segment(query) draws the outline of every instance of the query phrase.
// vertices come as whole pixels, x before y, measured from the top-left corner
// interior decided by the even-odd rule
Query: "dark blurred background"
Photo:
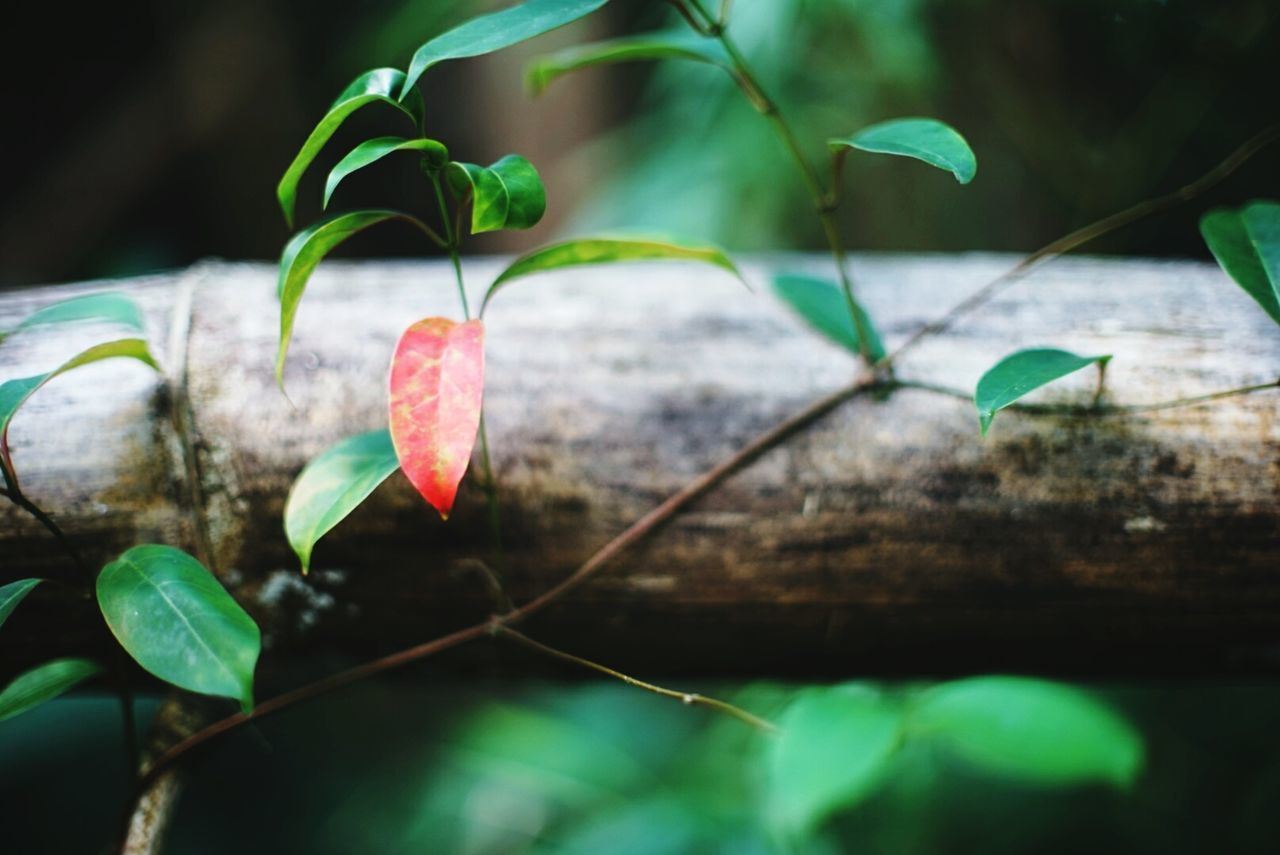
[[[1277,117],[1280,4],[1273,0],[739,0],[730,26],[771,91],[819,155],[826,137],[901,115],[936,115],[964,132],[979,155],[979,178],[963,189],[943,174],[897,158],[854,158],[844,221],[851,247],[875,250],[1029,250],[1075,227],[1196,178]],[[282,0],[155,1],[75,7],[24,3],[6,25],[6,129],[0,144],[7,173],[0,208],[0,286],[126,274],[183,266],[204,256],[274,259],[288,236],[274,199],[275,183],[316,120],[346,83],[367,67],[404,66],[416,45],[462,18],[506,2],[417,0],[287,3]],[[717,69],[677,64],[623,66],[573,75],[536,102],[524,93],[520,71],[529,57],[576,41],[678,24],[669,6],[657,0],[616,0],[593,18],[502,55],[441,65],[424,79],[430,129],[459,159],[485,162],[515,150],[537,163],[549,187],[550,217],[532,233],[475,240],[468,252],[509,251],[569,229],[629,227],[710,238],[736,249],[817,248],[819,239],[791,165],[768,131]],[[1131,228],[1094,247],[1093,251],[1147,255],[1206,256],[1194,225],[1205,206],[1280,194],[1280,153],[1267,151],[1203,201]],[[353,178],[334,199],[338,209],[373,204],[414,208],[424,202],[410,157]],[[394,113],[370,107],[333,139],[302,188],[300,222],[316,217],[324,171],[364,136],[405,132]],[[389,256],[431,252],[410,231],[388,228],[352,241],[347,254]]]

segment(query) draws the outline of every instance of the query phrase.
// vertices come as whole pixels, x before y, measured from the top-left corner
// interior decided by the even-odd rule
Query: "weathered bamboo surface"
[[[1090,674],[1274,669],[1280,658],[1280,393],[1270,391],[1199,406],[1103,418],[1001,414],[983,441],[970,402],[903,389],[886,397],[854,399],[738,474],[528,627],[540,639],[644,673],[702,672],[792,675],[944,672],[1012,668]],[[292,404],[275,388],[271,369],[278,323],[273,266],[206,263],[174,276],[33,290],[0,300],[4,328],[43,303],[91,290],[126,289],[144,303],[169,382],[126,360],[104,363],[60,377],[31,399],[10,430],[24,490],[57,518],[96,567],[137,541],[172,542],[206,556],[267,632],[266,668],[331,650],[361,656],[390,651],[482,618],[491,606],[466,559],[490,557],[483,494],[468,482],[452,520],[442,524],[398,474],[317,548],[314,573],[303,579],[280,531],[284,494],[302,463],[342,437],[384,425],[386,364],[399,331],[422,316],[459,313],[447,264],[331,263],[320,268],[301,307],[286,380]],[[678,265],[588,269],[513,284],[488,314],[487,416],[500,484],[507,587],[518,602],[547,588],[650,507],[766,428],[851,380],[856,366],[843,352],[813,335],[766,292],[767,269],[826,270],[819,258],[783,255],[746,265],[757,294],[715,272]],[[1263,312],[1211,265],[1083,258],[1049,264],[951,332],[909,352],[899,376],[970,390],[983,370],[1015,348],[1040,345],[1113,355],[1106,393],[1113,402],[1142,405],[1280,377],[1280,334]],[[858,257],[856,279],[890,346],[1013,264],[1010,256]],[[51,587],[37,591],[6,625],[0,660],[6,669],[51,652],[83,651],[95,619],[91,603]],[[66,561],[40,526],[12,507],[0,508],[0,582],[33,574],[67,578]],[[79,328],[68,334],[25,333],[0,347],[0,370],[6,378],[45,371],[101,332]],[[1088,402],[1095,376],[1084,371],[1032,400]],[[491,260],[466,265],[477,287],[499,269]],[[510,655],[482,645],[456,668]]]

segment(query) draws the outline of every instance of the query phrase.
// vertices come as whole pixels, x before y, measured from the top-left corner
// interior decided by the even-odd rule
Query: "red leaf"
[[[484,328],[479,319],[461,323],[437,317],[417,321],[401,335],[391,363],[389,411],[390,434],[402,469],[420,494],[447,519],[476,441],[483,396],[484,354],[483,350]]]

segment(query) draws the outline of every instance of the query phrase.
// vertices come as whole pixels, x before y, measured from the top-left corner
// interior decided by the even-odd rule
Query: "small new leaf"
[[[400,465],[388,431],[384,429],[361,434],[342,441],[310,461],[294,483],[286,501],[284,513],[284,527],[287,539],[300,560],[304,575],[309,569],[312,551],[317,542],[356,508]]]
[[[1200,230],[1209,248],[1221,266],[1235,282],[1259,304],[1276,322],[1280,324],[1280,203],[1272,201],[1255,201],[1239,210],[1220,209],[1209,212],[1200,220]]]
[[[38,579],[24,579],[0,587],[0,626],[2,626],[17,606],[42,580]]]
[[[81,682],[100,672],[101,668],[90,660],[69,658],[50,661],[18,676],[0,693],[0,722],[14,717],[62,694]]]
[[[731,61],[721,43],[688,31],[679,30],[643,34],[571,47],[539,58],[527,68],[525,78],[527,87],[533,95],[539,95],[557,78],[573,71],[596,66],[628,62],[679,59],[710,64],[729,69]]]
[[[774,292],[814,329],[832,341],[858,356],[861,352],[857,329],[851,317],[846,297],[838,285],[822,278],[799,274],[783,274],[773,277]],[[863,328],[869,331],[869,356],[874,362],[886,356],[884,344],[873,322],[860,303],[854,301],[854,310],[859,313]]]
[[[401,151],[417,151],[425,157],[437,168],[442,168],[448,161],[448,152],[444,145],[435,140],[423,138],[414,139],[392,136],[387,136],[368,140],[358,145],[331,170],[327,179],[323,198],[322,207],[326,209],[335,190],[344,179],[353,173],[393,153]]]
[[[424,108],[420,93],[410,91],[412,86],[404,86],[405,74],[397,69],[383,68],[365,72],[346,87],[313,130],[284,174],[277,188],[277,194],[287,225],[293,228],[298,186],[302,176],[326,143],[351,114],[362,107],[374,103],[385,103],[409,118],[416,128],[421,126]],[[397,98],[397,92],[403,90],[405,96]]]
[[[542,247],[517,258],[497,276],[486,293],[481,309],[481,314],[497,292],[514,280],[537,273],[577,266],[613,263],[664,260],[703,262],[726,270],[745,283],[741,273],[723,251],[711,246],[676,243],[667,241],[619,238],[587,238],[571,240]]]
[[[444,61],[478,56],[500,50],[570,23],[604,6],[609,0],[529,0],[523,3],[469,20],[421,45],[413,56],[401,89],[401,99],[409,93],[423,73],[433,66]]]
[[[952,173],[959,183],[966,184],[974,179],[977,169],[976,157],[965,139],[951,126],[936,120],[925,118],[905,118],[883,122],[867,127],[849,137],[833,139],[828,142],[835,158],[837,174],[849,149],[911,157]]]
[[[122,294],[112,293],[100,293],[73,298],[47,306],[33,313],[8,332],[0,333],[0,342],[22,331],[37,327],[87,321],[124,327],[139,333],[146,332],[142,311],[135,302]]]
[[[923,692],[911,707],[910,732],[934,738],[976,765],[1002,775],[1049,785],[1066,785],[1098,781],[1126,788],[1136,779],[1144,763],[1144,747],[1140,736],[1124,718],[1085,692],[1061,684],[1026,678],[993,676],[968,679],[940,684]]]
[[[546,209],[546,199],[544,186],[534,166],[525,158],[515,154],[505,156],[488,167],[456,162],[450,163],[446,173],[452,190],[461,200],[470,200],[472,209],[471,234],[508,229],[529,229],[540,221]]]
[[[997,411],[1010,405],[1032,391],[1058,379],[1095,363],[1105,364],[1111,357],[1107,355],[1082,357],[1066,351],[1054,349],[1027,349],[1007,356],[984,374],[977,384],[975,399],[982,435],[986,435]]]
[[[253,674],[260,651],[260,633],[256,624],[201,563],[180,549],[154,544],[133,547],[103,568],[96,583],[97,600],[108,627],[127,652],[148,672],[178,687],[199,693],[238,699],[246,712],[253,708]]]
[[[900,711],[870,688],[850,685],[805,690],[785,711],[779,721],[780,732],[769,746],[768,779],[770,818],[786,835],[806,834],[840,809],[850,807],[871,793],[900,743]]]
[[[477,435],[482,406],[484,374],[484,328],[479,319],[461,323],[436,317],[418,321],[405,331],[397,345],[391,366],[389,412],[390,434],[400,466],[416,489],[446,520],[450,514],[462,478],[468,466]]]
[[[151,355],[145,340],[137,338],[129,338],[104,343],[88,348],[53,370],[44,374],[7,381],[0,386],[0,463],[8,475],[16,481],[16,471],[13,466],[8,439],[8,432],[12,419],[24,403],[38,390],[55,377],[82,366],[106,359],[120,357],[135,359],[158,371],[159,366]]]

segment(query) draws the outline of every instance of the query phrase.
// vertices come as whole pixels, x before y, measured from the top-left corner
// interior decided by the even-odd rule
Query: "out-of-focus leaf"
[[[900,742],[900,710],[869,688],[853,685],[804,690],[778,720],[780,730],[770,747],[768,759],[768,783],[770,818],[782,831],[793,834],[808,832],[838,810],[854,805],[872,791]]]
[[[354,211],[335,215],[311,226],[295,235],[284,248],[280,262],[277,289],[281,304],[280,336],[275,368],[277,382],[282,384],[286,356],[298,307],[310,277],[317,266],[329,252],[350,237],[374,225],[390,220],[403,220],[424,231],[428,231],[425,225],[412,216],[393,210],[376,209]]]
[[[181,550],[167,546],[150,544],[131,548],[101,570],[96,587],[98,603],[110,629],[125,650],[148,672],[178,687],[195,692],[238,699],[246,712],[253,707],[253,675],[261,644],[258,626],[199,561]]]
[[[302,176],[326,143],[348,117],[358,109],[372,103],[385,103],[407,116],[416,128],[422,126],[423,104],[420,93],[411,90],[412,86],[404,86],[405,74],[397,69],[381,68],[363,73],[344,89],[311,133],[286,171],[277,188],[277,195],[288,227],[293,227],[298,185]],[[397,91],[402,90],[404,95],[397,98]]]
[[[47,306],[33,313],[8,332],[0,332],[0,342],[21,331],[41,326],[56,325],[81,321],[87,321],[118,325],[141,333],[146,331],[141,310],[132,299],[117,293],[101,293],[76,297]]]
[[[1050,785],[1060,785],[1099,781],[1127,787],[1135,780],[1143,765],[1144,749],[1141,738],[1123,717],[1085,692],[1061,684],[1033,679],[995,676],[968,679],[941,684],[922,692],[912,708],[909,724],[911,733],[936,738],[970,761],[999,774]]]
[[[458,486],[469,464],[478,429],[483,397],[484,369],[484,326],[478,319],[459,324],[447,318],[433,317],[416,322],[403,333],[393,355],[390,376],[389,420],[390,433],[401,468],[417,490],[446,520],[452,508]]]
[[[534,95],[541,94],[552,81],[569,72],[595,66],[628,62],[679,59],[711,64],[725,68],[730,67],[730,59],[721,43],[688,31],[677,30],[642,34],[575,46],[538,58],[526,70],[526,85]]]
[[[100,672],[101,668],[93,662],[83,659],[58,659],[46,663],[17,676],[0,694],[0,721],[14,717],[62,694],[84,680]]]
[[[158,371],[159,367],[151,355],[145,340],[137,338],[129,338],[103,343],[86,349],[50,372],[29,377],[10,380],[0,385],[0,464],[10,476],[16,480],[16,471],[13,466],[8,440],[8,431],[13,417],[21,407],[35,392],[52,379],[78,367],[109,358],[122,357],[135,359]]]
[[[856,355],[860,353],[859,337],[849,311],[848,301],[838,285],[826,279],[802,274],[783,274],[773,277],[774,292],[804,319],[814,329]],[[879,360],[885,356],[884,344],[873,322],[859,302],[855,301],[854,308],[859,314],[863,327],[869,331],[869,355],[872,360]]]
[[[1255,201],[1239,210],[1220,209],[1209,212],[1200,220],[1200,230],[1209,248],[1221,266],[1241,288],[1247,292],[1276,322],[1280,324],[1280,203],[1272,201]]]
[[[967,184],[975,177],[977,169],[976,157],[966,141],[954,128],[936,120],[924,118],[906,118],[882,122],[863,129],[849,137],[829,140],[829,145],[837,162],[837,169],[850,148],[876,153],[892,154],[914,158],[951,173],[962,184]]]
[[[609,0],[529,0],[523,3],[471,19],[421,45],[414,54],[401,90],[402,98],[413,88],[422,74],[440,62],[483,55],[514,45],[570,23],[602,7]]]
[[[386,136],[365,141],[357,146],[332,169],[327,179],[323,199],[322,207],[326,209],[334,191],[343,180],[353,173],[395,152],[402,151],[413,151],[420,152],[438,168],[443,167],[448,161],[448,152],[444,145],[435,140],[423,138],[409,139],[393,136]]]
[[[1062,350],[1052,349],[1027,349],[1007,356],[986,372],[978,382],[975,394],[975,402],[979,415],[981,432],[985,436],[998,410],[1008,406],[1032,391],[1094,363],[1105,363],[1112,358],[1108,355],[1084,357]]]
[[[42,580],[38,579],[24,579],[0,587],[0,625],[1,627],[17,606]]]
[[[514,280],[537,273],[577,266],[613,263],[664,260],[697,261],[714,265],[731,273],[746,284],[738,269],[722,250],[711,246],[676,243],[667,241],[619,238],[585,238],[571,240],[542,247],[517,258],[499,274],[486,293],[481,309],[482,313],[497,292]]]
[[[284,527],[287,539],[300,560],[304,575],[309,569],[312,551],[317,541],[354,510],[388,477],[400,466],[388,431],[384,429],[361,434],[342,441],[310,461],[300,474],[289,493],[284,510]]]

